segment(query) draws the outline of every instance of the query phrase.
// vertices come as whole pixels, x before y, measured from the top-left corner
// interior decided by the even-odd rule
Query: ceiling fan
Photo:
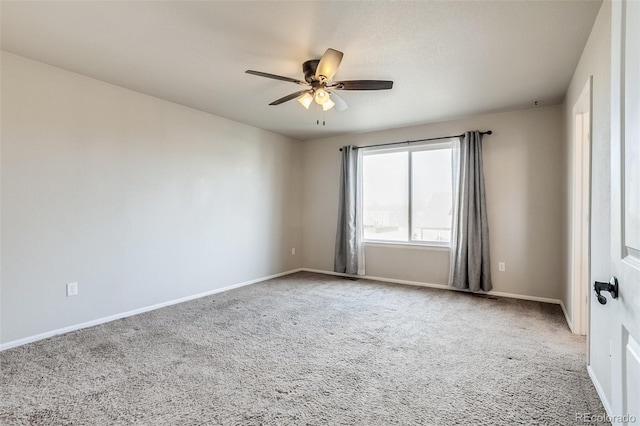
[[[296,98],[308,110],[313,100],[326,111],[334,107],[340,112],[348,107],[346,102],[333,91],[336,90],[385,90],[393,88],[393,81],[381,80],[356,80],[336,81],[332,80],[341,62],[343,56],[342,52],[329,48],[320,59],[309,60],[303,63],[302,68],[305,78],[305,82],[291,78],[253,70],[247,70],[246,73],[258,76],[294,83],[309,87],[303,90],[288,95],[270,103],[269,105],[278,105]]]

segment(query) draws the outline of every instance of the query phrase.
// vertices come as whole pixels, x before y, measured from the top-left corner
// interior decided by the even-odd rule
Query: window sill
[[[420,249],[425,250],[446,251],[450,251],[450,247],[448,244],[426,243],[393,242],[381,241],[365,240],[364,242],[365,246],[381,247],[398,248]]]

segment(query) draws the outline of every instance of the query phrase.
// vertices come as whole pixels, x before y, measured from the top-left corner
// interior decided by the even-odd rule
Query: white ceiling
[[[423,1],[419,2],[219,1],[37,2],[1,1],[2,48],[7,51],[154,96],[299,139],[309,139],[338,134],[397,127],[444,120],[465,115],[533,106],[535,100],[542,106],[561,102],[602,1]],[[350,108],[344,112],[330,111],[325,114],[326,127],[315,125],[322,113],[304,110],[295,100],[278,106],[267,106],[272,101],[300,89],[298,85],[244,74],[247,68],[302,79],[301,63],[320,56],[329,47],[345,52],[336,80],[379,79],[395,81],[393,90],[372,92],[340,91]]]

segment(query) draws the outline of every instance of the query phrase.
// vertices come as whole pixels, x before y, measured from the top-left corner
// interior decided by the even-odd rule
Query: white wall
[[[592,101],[592,171],[591,234],[591,280],[608,281],[611,271],[610,212],[610,122],[611,70],[610,66],[611,42],[611,2],[604,1],[567,92],[564,103],[566,138],[565,143],[567,154],[564,166],[567,172],[567,233],[565,239],[566,251],[570,253],[571,241],[569,232],[572,228],[571,213],[571,204],[574,198],[571,192],[572,178],[573,108],[589,76],[593,76]],[[606,393],[606,397],[610,400],[611,394],[610,367],[608,342],[590,340],[590,361],[593,371]],[[609,326],[608,310],[601,307],[590,290],[591,300],[591,334],[606,335],[605,331],[598,332],[598,328],[605,329]],[[565,286],[562,296],[570,317],[572,317],[571,306],[570,262],[567,263]]]
[[[301,248],[301,145],[297,141],[3,52],[2,56],[1,263],[1,342],[6,342],[289,270],[302,266],[300,255],[291,257],[291,247]],[[65,283],[78,281],[79,296],[65,297]]]
[[[491,130],[495,133],[484,138],[484,166],[486,183],[494,291],[556,299],[560,298],[564,290],[563,283],[565,256],[563,243],[565,208],[563,110],[560,105],[504,113],[483,115],[447,122],[306,141],[304,145],[304,183],[303,218],[304,266],[313,269],[332,271],[337,217],[340,164],[339,147],[345,145],[364,145],[458,134],[468,130]],[[449,250],[397,246],[367,245],[366,250],[366,275],[435,284],[447,284]],[[497,261],[506,261],[507,272],[497,272]]]

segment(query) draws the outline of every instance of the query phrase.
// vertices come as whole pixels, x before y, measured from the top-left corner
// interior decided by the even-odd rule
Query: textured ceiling
[[[561,102],[600,6],[601,1],[441,1],[403,2],[271,2],[213,1],[117,2],[1,1],[2,48],[7,51],[154,96],[299,139],[308,139],[344,133],[382,129],[444,120],[465,115],[533,106],[534,100],[543,105]],[[279,106],[267,106],[272,101],[300,89],[298,85],[244,74],[247,68],[302,79],[301,63],[320,56],[329,47],[345,52],[336,80],[386,79],[395,81],[393,90],[374,92],[340,91],[350,109],[325,113],[326,126],[316,126],[316,119],[323,119],[321,112],[304,110],[295,100]]]

